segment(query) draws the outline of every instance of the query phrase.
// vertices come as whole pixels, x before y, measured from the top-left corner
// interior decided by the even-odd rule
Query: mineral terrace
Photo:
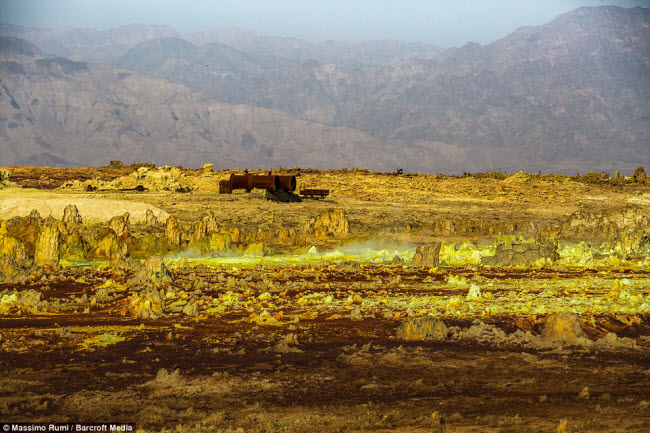
[[[298,188],[330,189],[326,199],[287,203],[266,201],[264,191],[219,193],[219,183],[236,171],[122,164],[117,161],[106,167],[63,169],[12,166],[0,170],[0,415],[13,421],[72,422],[130,422],[140,431],[195,432],[650,432],[650,180],[642,168],[615,177],[594,173],[573,176],[491,173],[460,176],[282,169],[275,173],[297,175]]]

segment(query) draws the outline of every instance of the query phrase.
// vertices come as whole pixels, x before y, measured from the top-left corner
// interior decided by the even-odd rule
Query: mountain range
[[[403,169],[428,172],[465,172],[518,169],[569,172],[592,170],[631,170],[650,161],[650,9],[605,6],[573,10],[540,27],[523,27],[497,41],[483,46],[473,43],[443,51],[433,45],[387,41],[360,43],[321,42],[313,43],[230,28],[183,35],[165,26],[130,25],[107,31],[70,29],[50,30],[0,24],[0,164],[95,165],[115,159],[147,161],[195,166],[212,161],[218,167],[253,167],[292,166],[331,168],[355,166],[378,170]]]

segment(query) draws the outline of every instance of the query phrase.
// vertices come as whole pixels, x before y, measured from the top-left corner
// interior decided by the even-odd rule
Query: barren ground
[[[141,224],[147,207],[192,223],[211,210],[221,224],[261,230],[278,226],[298,228],[311,218],[331,208],[344,209],[350,224],[348,235],[309,240],[317,252],[268,241],[276,256],[168,254],[165,261],[173,281],[162,284],[129,285],[135,271],[101,262],[63,263],[63,268],[43,267],[24,280],[0,282],[0,420],[46,422],[132,422],[142,431],[313,432],[393,431],[398,432],[650,432],[650,257],[644,249],[606,253],[604,246],[588,257],[574,256],[573,242],[560,242],[560,259],[526,266],[491,267],[480,265],[480,256],[503,234],[532,238],[564,223],[575,211],[606,212],[633,206],[638,215],[650,215],[650,185],[593,183],[577,178],[515,174],[504,178],[374,174],[359,172],[302,172],[298,188],[329,188],[332,194],[324,200],[290,204],[267,202],[260,191],[219,196],[216,183],[231,173],[184,172],[190,192],[65,188],[64,182],[100,177],[105,183],[132,172],[127,167],[107,169],[42,169],[13,167],[11,180],[27,188],[0,189],[0,220],[28,214],[34,206],[44,218],[48,213],[60,219],[63,211],[52,203],[76,203],[84,220],[104,224],[113,216],[132,211],[134,228]],[[588,340],[578,344],[551,342],[541,336],[549,314],[575,312]],[[430,315],[445,322],[450,332],[446,340],[397,339],[396,330],[406,319]],[[444,240],[440,266],[429,269],[409,266],[416,245]],[[31,290],[43,296],[33,304],[10,304]],[[159,312],[146,290],[159,291],[166,304]],[[133,313],[135,303],[157,313],[145,318]],[[445,221],[455,221],[455,229],[443,233]],[[406,261],[401,265],[388,261],[395,253]],[[480,297],[467,296],[473,285],[480,288]],[[514,224],[513,233],[498,233]],[[562,419],[568,420],[566,431],[559,426]]]

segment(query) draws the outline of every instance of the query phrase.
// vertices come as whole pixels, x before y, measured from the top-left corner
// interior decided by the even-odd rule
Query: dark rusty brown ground
[[[287,409],[302,413],[329,411],[342,414],[334,431],[356,425],[359,417],[367,416],[366,408],[370,407],[382,414],[392,414],[394,426],[425,426],[432,412],[437,411],[449,417],[449,431],[462,431],[472,425],[487,427],[501,419],[513,431],[551,431],[545,427],[567,417],[576,425],[591,425],[597,427],[578,431],[645,431],[649,427],[647,413],[634,407],[648,398],[647,357],[609,354],[589,355],[538,355],[471,344],[447,343],[417,344],[432,365],[395,365],[378,368],[372,365],[348,366],[340,362],[341,345],[355,341],[358,346],[366,342],[384,347],[369,352],[381,354],[397,345],[380,338],[346,337],[326,343],[300,344],[303,353],[279,356],[259,351],[264,345],[244,344],[246,356],[215,354],[195,340],[214,330],[208,329],[196,334],[181,335],[173,342],[165,341],[163,330],[154,328],[135,339],[112,348],[81,356],[64,351],[49,352],[45,359],[34,359],[33,355],[18,355],[3,363],[4,378],[31,382],[32,392],[51,402],[45,410],[29,410],[27,394],[12,397],[4,391],[1,398],[8,403],[4,410],[16,420],[55,419],[64,420],[105,421],[105,413],[97,417],[82,417],[83,409],[63,406],[61,401],[77,395],[83,405],[82,396],[128,392],[124,405],[111,411],[112,419],[138,422],[151,430],[188,422],[187,408],[207,412],[228,410],[233,419],[223,425],[245,425],[236,418],[253,406],[272,414]],[[186,380],[209,378],[216,372],[225,372],[241,381],[272,380],[281,386],[271,392],[235,391],[224,401],[184,391],[182,386],[175,392],[186,393],[183,399],[178,396],[159,399],[170,407],[161,422],[142,422],[142,403],[159,400],[137,386],[153,378],[158,368],[179,369]],[[594,400],[577,399],[577,394],[586,385],[591,386]],[[392,426],[378,421],[366,427],[371,431],[381,426]],[[525,356],[534,357],[540,367],[525,361]],[[137,354],[144,346],[153,348],[150,353]],[[346,323],[331,325],[339,331],[345,330]],[[379,388],[363,388],[370,384],[377,384]],[[547,401],[539,403],[543,395]],[[623,430],[615,428],[619,422]]]
[[[175,428],[180,431],[235,431],[238,427],[251,432],[318,431],[354,431],[541,432],[553,432],[562,418],[569,419],[570,432],[650,432],[647,403],[650,399],[650,358],[646,344],[637,349],[589,350],[585,349],[537,350],[510,344],[491,344],[474,340],[403,342],[393,337],[400,320],[375,317],[329,319],[330,313],[278,326],[262,326],[249,322],[247,311],[228,312],[218,316],[186,317],[180,313],[153,320],[142,320],[120,315],[128,291],[86,312],[70,296],[94,295],[96,286],[108,278],[126,282],[128,276],[109,270],[85,270],[67,270],[47,283],[35,281],[14,288],[41,290],[48,301],[69,299],[58,313],[9,315],[0,319],[0,331],[4,339],[0,360],[0,413],[14,421],[108,421],[133,422],[148,431]],[[588,337],[595,340],[610,331],[633,338],[650,335],[650,316],[599,315],[592,324],[584,323]],[[365,266],[362,273],[336,272],[321,267],[323,283],[310,291],[323,290],[324,281],[339,288],[330,292],[342,298],[349,294],[340,287],[380,275],[386,278],[402,271]],[[502,315],[484,320],[510,333],[518,329],[540,334],[539,318]],[[116,333],[127,339],[112,345],[85,349],[79,344],[86,336]],[[530,278],[530,270],[474,271],[496,279]],[[253,273],[276,279],[287,269],[242,270],[237,280],[247,280]],[[548,270],[535,272],[537,278],[589,277],[589,270],[563,274]],[[178,368],[181,380],[154,380],[160,368],[172,372]],[[295,352],[278,348],[278,343],[289,334],[296,336]],[[470,327],[472,319],[446,319],[448,326]],[[408,271],[409,283],[417,284],[429,274]],[[191,271],[176,272],[176,285],[191,280]],[[315,280],[312,274],[296,271],[296,283]],[[221,285],[212,286],[202,292],[215,296],[227,290]],[[193,272],[206,280],[223,271],[207,270]],[[388,295],[405,293],[398,284],[385,286]],[[577,398],[584,386],[590,387],[590,398]],[[295,300],[300,290],[285,293],[286,298]],[[443,425],[431,416],[435,411],[443,417]],[[287,303],[285,315],[292,316],[294,307]],[[459,268],[448,271],[459,275],[466,271]],[[85,282],[72,282],[71,277],[84,278]]]
[[[122,176],[126,176],[134,170],[129,166],[120,166],[65,168],[45,167],[23,166],[16,166],[7,168],[11,171],[11,181],[22,187],[42,189],[54,189],[59,187],[65,182],[75,180],[83,181],[98,178],[105,181],[109,181]]]

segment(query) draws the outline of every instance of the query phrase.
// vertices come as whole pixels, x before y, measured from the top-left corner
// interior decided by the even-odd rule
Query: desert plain
[[[650,180],[641,167],[633,173],[565,175],[496,172],[453,176],[412,173],[376,173],[363,170],[278,169],[273,173],[297,175],[298,187],[329,189],[326,198],[285,204],[267,200],[264,190],[219,195],[219,182],[240,171],[113,163],[99,168],[4,167],[0,175],[0,415],[15,422],[120,422],[150,432],[650,432]]]

